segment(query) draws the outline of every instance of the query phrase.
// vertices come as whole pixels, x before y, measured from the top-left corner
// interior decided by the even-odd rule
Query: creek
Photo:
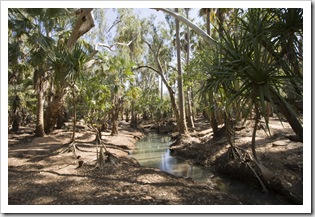
[[[283,205],[287,203],[271,194],[267,194],[261,191],[234,180],[225,177],[215,176],[213,172],[208,168],[196,165],[190,164],[189,161],[175,157],[170,154],[169,146],[172,142],[170,137],[167,135],[162,135],[154,133],[149,133],[144,138],[137,142],[136,149],[131,152],[130,156],[134,158],[139,162],[141,166],[148,167],[158,168],[161,170],[179,177],[191,178],[197,182],[202,182],[210,186],[222,191],[238,195],[238,196],[251,204],[264,205]]]

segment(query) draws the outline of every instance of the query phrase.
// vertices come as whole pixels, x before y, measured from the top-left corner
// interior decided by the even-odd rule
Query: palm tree
[[[27,43],[29,50],[30,57],[28,58],[30,63],[34,68],[34,87],[37,93],[37,116],[35,134],[37,136],[44,136],[45,134],[43,129],[44,123],[43,124],[44,118],[43,119],[44,109],[44,93],[45,89],[46,77],[48,70],[46,62],[45,57],[51,46],[54,41],[51,37],[51,34],[57,25],[55,24],[60,23],[60,18],[65,14],[63,9],[13,9],[9,11],[9,25],[12,30],[17,34],[14,35],[19,36],[24,35],[25,41],[23,42]]]
[[[187,95],[187,108],[188,126],[191,127],[192,129],[196,128],[194,126],[194,119],[192,109],[192,89],[191,85],[188,86]],[[188,69],[190,56],[190,30],[187,26],[186,39],[186,69]],[[186,16],[188,20],[189,18],[189,8],[185,8]],[[185,72],[189,75],[191,75],[191,73],[189,72]]]
[[[185,111],[185,104],[183,90],[183,80],[182,76],[181,57],[181,48],[180,44],[179,25],[179,20],[176,19],[176,43],[177,57],[177,61],[178,69],[177,67],[178,73],[178,89],[179,109],[179,116],[180,114],[179,121],[179,127],[178,125],[179,133],[182,134],[187,134],[186,118]],[[178,8],[177,9],[176,7],[175,12],[178,13]]]

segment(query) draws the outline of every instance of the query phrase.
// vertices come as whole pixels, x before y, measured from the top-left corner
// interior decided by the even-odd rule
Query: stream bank
[[[256,142],[257,144],[256,151],[262,165],[259,169],[249,158],[242,162],[235,160],[229,144],[224,135],[224,128],[221,128],[222,136],[213,139],[212,130],[209,131],[210,127],[206,128],[207,124],[200,122],[199,124],[203,125],[188,137],[180,138],[171,146],[172,154],[186,159],[203,166],[214,169],[217,173],[242,182],[252,187],[262,190],[262,185],[259,180],[260,178],[268,192],[277,196],[291,204],[303,204],[303,143],[288,140],[293,133],[288,123],[283,122],[283,127],[279,120],[272,118],[270,122],[271,137],[269,137],[261,126],[257,133]],[[253,128],[253,122],[247,121],[245,127],[241,130],[236,132],[235,145],[244,153],[251,153],[251,132]]]

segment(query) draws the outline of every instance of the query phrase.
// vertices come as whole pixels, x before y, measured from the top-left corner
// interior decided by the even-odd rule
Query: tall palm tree
[[[183,91],[183,79],[182,75],[181,58],[181,51],[179,29],[179,21],[180,20],[176,19],[176,41],[177,59],[177,63],[178,69],[177,67],[178,73],[178,93],[180,117],[179,118],[179,127],[178,125],[179,133],[182,134],[187,134],[186,118],[185,111],[185,103]],[[177,9],[176,7],[175,12],[178,13],[178,8]]]
[[[189,84],[187,92],[187,112],[188,122],[188,126],[194,129],[194,119],[192,109],[192,86]],[[186,69],[188,69],[190,56],[190,30],[187,26],[186,35],[185,33],[186,43],[186,50],[185,48],[186,54]],[[190,8],[185,8],[186,16],[187,19],[189,19],[189,14]],[[189,75],[192,74],[189,72],[185,72]]]

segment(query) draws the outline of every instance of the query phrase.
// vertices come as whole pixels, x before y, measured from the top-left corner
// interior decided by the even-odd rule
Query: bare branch
[[[100,43],[98,43],[95,45],[95,49],[96,51],[98,50],[98,46],[101,46],[106,48],[112,51],[113,51],[112,48],[113,47],[116,45],[127,46],[127,47],[131,44],[133,40],[132,40],[127,43],[120,43],[118,42],[111,45],[104,44]]]
[[[112,48],[114,45],[110,45],[98,43],[95,45],[95,50],[98,50],[98,46],[101,46],[106,48],[112,51],[113,51]]]
[[[116,45],[129,46],[133,41],[133,39],[127,43],[120,43],[118,42],[114,44]]]
[[[161,72],[154,68],[150,66],[144,65],[143,66],[139,66],[135,68],[133,68],[133,70],[137,70],[143,68],[147,68],[152,70],[158,73],[159,74],[161,74]]]
[[[121,18],[122,20],[123,15],[122,15],[120,19],[121,20],[118,20],[116,19],[112,25],[107,31],[106,33],[109,33],[112,28],[119,23],[122,22]]]

